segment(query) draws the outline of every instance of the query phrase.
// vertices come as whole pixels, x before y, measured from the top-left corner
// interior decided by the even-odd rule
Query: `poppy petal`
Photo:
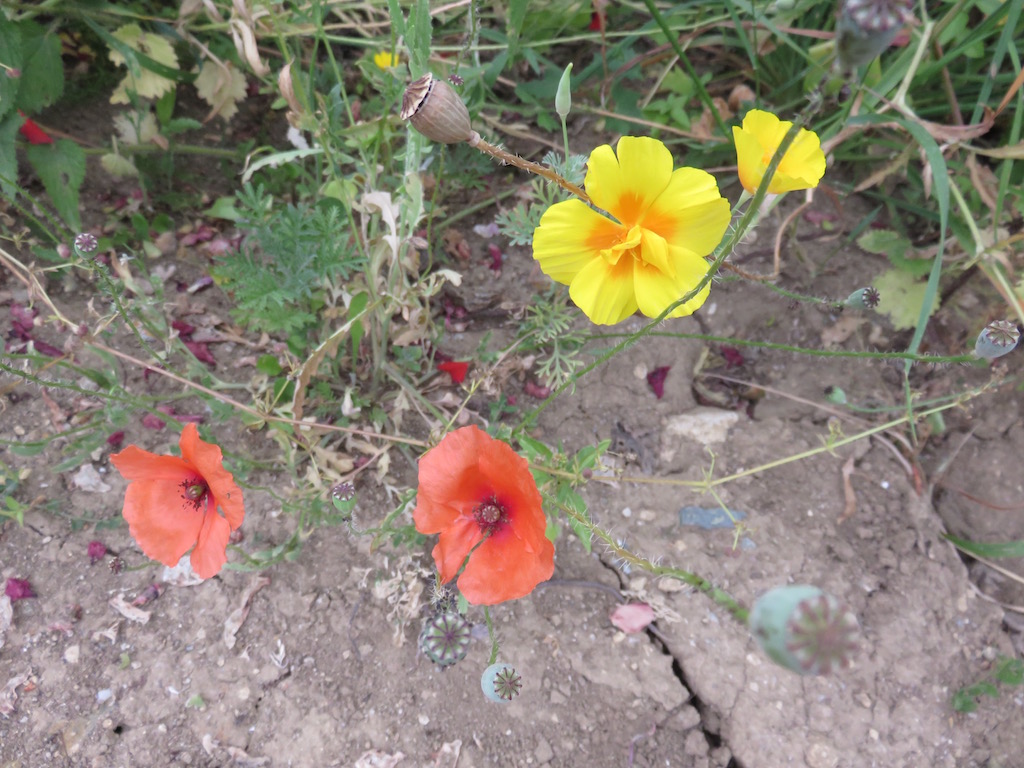
[[[31,144],[36,145],[54,144],[53,139],[45,131],[29,118],[25,117],[24,122],[19,129],[19,133]],[[23,113],[18,112],[23,116]]]
[[[231,528],[229,522],[211,509],[206,512],[202,528],[198,535],[198,541],[190,556],[190,561],[193,569],[197,575],[204,579],[212,578],[219,572],[227,560],[226,553],[226,548],[229,542]]]
[[[204,513],[184,498],[180,475],[177,480],[137,480],[130,483],[126,491],[123,509],[123,515],[129,526],[130,533],[147,557],[169,566],[175,566],[183,555],[196,543],[203,525]]]
[[[674,172],[668,186],[657,199],[643,218],[643,227],[656,233],[668,241],[680,244],[701,255],[708,255],[719,244],[731,218],[731,210],[728,202],[721,195],[714,177],[705,171],[692,168],[680,168]]]
[[[172,480],[178,483],[195,476],[196,470],[179,457],[157,455],[131,445],[120,452],[109,457],[111,461],[125,479],[130,481],[143,480]]]
[[[237,529],[244,521],[244,506],[242,492],[235,482],[231,473],[224,469],[222,452],[219,446],[203,441],[199,436],[196,425],[190,422],[185,425],[179,443],[183,458],[190,463],[206,482],[215,501],[211,506],[210,514],[214,514],[218,504],[225,514],[231,530]]]
[[[593,323],[601,325],[612,325],[626,319],[636,311],[638,306],[634,291],[632,258],[620,258],[617,264],[611,265],[603,258],[595,258],[577,274],[570,284],[570,296],[575,304],[582,310]]]
[[[619,239],[621,226],[590,208],[581,201],[573,199],[552,205],[544,213],[534,234],[533,245],[533,254],[543,272],[557,282],[568,285],[576,274],[598,256],[599,251],[611,248]]]
[[[523,597],[531,592],[540,582],[548,580],[552,576],[554,568],[554,547],[546,537],[540,551],[528,552],[507,539],[514,538],[509,530],[505,536],[494,536],[484,541],[470,556],[466,567],[457,582],[459,590],[469,603],[476,605],[491,605]]]
[[[670,305],[694,288],[707,273],[709,265],[705,259],[681,248],[669,247],[669,256],[672,262],[675,274],[672,278],[662,272],[639,261],[635,262],[634,281],[637,302],[642,313],[650,317],[657,317]],[[692,299],[674,310],[668,317],[680,317],[690,315],[704,303],[710,292],[710,282]]]
[[[619,139],[614,153],[609,145],[598,147],[589,158],[585,186],[587,192],[594,204],[607,211],[627,227],[637,224],[656,199],[668,185],[673,171],[673,155],[661,141],[647,137],[625,136]]]
[[[440,532],[439,539],[432,552],[442,583],[446,583],[454,578],[458,573],[466,557],[483,538],[483,534],[478,524],[470,517],[462,517]]]

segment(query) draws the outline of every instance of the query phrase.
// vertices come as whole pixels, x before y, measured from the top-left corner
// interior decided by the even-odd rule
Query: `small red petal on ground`
[[[468,373],[469,363],[467,362],[448,361],[437,363],[438,370],[448,373],[454,383],[461,384],[465,379]]]
[[[647,375],[647,381],[657,399],[661,400],[664,394],[665,381],[671,366],[662,366],[656,368]]]
[[[207,344],[199,342],[187,341],[182,342],[198,360],[212,367],[216,367],[216,361],[211,352]]]
[[[720,350],[721,353],[726,362],[727,368],[739,367],[745,364],[745,358],[739,350],[733,347],[723,346]]]
[[[592,12],[590,23],[589,22],[588,31],[603,31],[605,24],[605,19],[603,14],[596,11]]]
[[[162,429],[166,426],[166,422],[153,414],[149,413],[143,415],[141,420],[144,427],[151,429]]]
[[[499,247],[493,244],[488,244],[488,251],[491,261],[489,268],[496,273],[500,273],[502,268],[503,256],[502,252]]]
[[[552,391],[550,387],[542,386],[528,379],[523,386],[524,393],[537,399],[545,399],[550,396]]]
[[[30,143],[34,145],[38,145],[53,144],[53,139],[41,128],[33,121],[26,117],[24,122],[19,129],[19,133]],[[20,112],[18,113],[24,117],[24,113]]]
[[[124,431],[118,430],[109,435],[106,442],[111,448],[116,449],[122,445],[125,435]]]
[[[178,331],[178,336],[184,339],[191,336],[195,332],[196,327],[183,321],[175,320],[171,324],[174,329]]]
[[[107,548],[102,542],[94,540],[89,542],[87,551],[91,564],[94,564],[104,558],[107,553]]]
[[[5,594],[13,602],[23,599],[37,598],[28,580],[11,577],[7,579],[5,587]]]
[[[645,630],[655,619],[654,610],[646,603],[627,603],[619,606],[612,611],[610,618],[613,625],[624,632],[630,634],[638,633]]]

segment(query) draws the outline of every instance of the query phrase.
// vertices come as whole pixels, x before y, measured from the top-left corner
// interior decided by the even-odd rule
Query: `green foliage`
[[[304,203],[276,206],[263,189],[247,186],[239,196],[238,207],[242,220],[250,229],[249,241],[240,251],[220,257],[213,271],[214,278],[231,293],[237,305],[233,314],[239,321],[254,330],[302,338],[319,325],[316,312],[329,302],[331,291],[340,287],[365,263],[350,232],[351,226],[347,213],[337,201],[326,200],[314,205]]]
[[[541,216],[552,205],[566,198],[566,194],[560,187],[535,178],[532,184],[534,199],[531,203],[520,203],[514,208],[500,212],[495,220],[501,233],[508,238],[512,245],[531,245],[533,238],[533,232],[539,224]],[[561,155],[549,151],[545,156],[543,162],[572,183],[582,184],[584,177],[583,170],[587,161],[587,156],[571,155],[564,161]]]
[[[537,352],[536,373],[546,387],[556,387],[569,380],[582,363],[579,353],[585,341],[585,335],[573,327],[579,313],[569,301],[567,291],[559,286],[553,286],[544,296],[535,296],[527,307],[526,316],[519,329],[518,336],[522,341],[522,350]]]
[[[1024,681],[1024,660],[999,655],[992,670],[987,678],[957,691],[952,697],[952,706],[955,711],[966,714],[976,711],[978,707],[978,699],[982,696],[988,696],[992,698],[998,698],[1000,694],[1000,683],[1004,686],[1015,687],[1021,686]]]

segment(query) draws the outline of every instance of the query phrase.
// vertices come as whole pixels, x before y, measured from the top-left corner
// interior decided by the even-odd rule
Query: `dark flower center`
[[[208,484],[201,478],[184,479],[179,486],[182,488],[182,500],[187,504],[191,504],[195,510],[199,510],[209,492]]]
[[[493,496],[482,502],[473,509],[473,517],[485,535],[491,535],[504,523],[508,521],[508,517],[505,509],[496,498]]]

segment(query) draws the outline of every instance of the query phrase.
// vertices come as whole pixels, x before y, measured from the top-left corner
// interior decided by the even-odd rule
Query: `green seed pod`
[[[757,643],[771,659],[781,666],[802,675],[818,675],[829,674],[835,669],[849,666],[852,655],[857,649],[856,639],[859,634],[859,626],[855,616],[841,605],[837,599],[816,587],[808,585],[791,585],[773,588],[756,600],[749,617],[749,627]]]
[[[498,703],[508,703],[519,694],[522,687],[522,678],[512,666],[500,662],[488,666],[484,671],[481,677],[481,689],[488,700]]]
[[[976,340],[974,351],[975,356],[990,361],[1006,355],[1014,349],[1019,341],[1020,335],[1019,328],[1013,323],[1007,320],[997,320],[987,325]]]
[[[466,656],[470,642],[471,630],[469,623],[463,616],[455,612],[447,612],[434,615],[425,621],[419,637],[419,645],[424,654],[439,666],[447,666],[455,664]]]
[[[849,297],[845,300],[844,304],[852,308],[867,310],[872,310],[876,308],[880,301],[880,295],[878,290],[874,287],[868,286],[851,293]]]

